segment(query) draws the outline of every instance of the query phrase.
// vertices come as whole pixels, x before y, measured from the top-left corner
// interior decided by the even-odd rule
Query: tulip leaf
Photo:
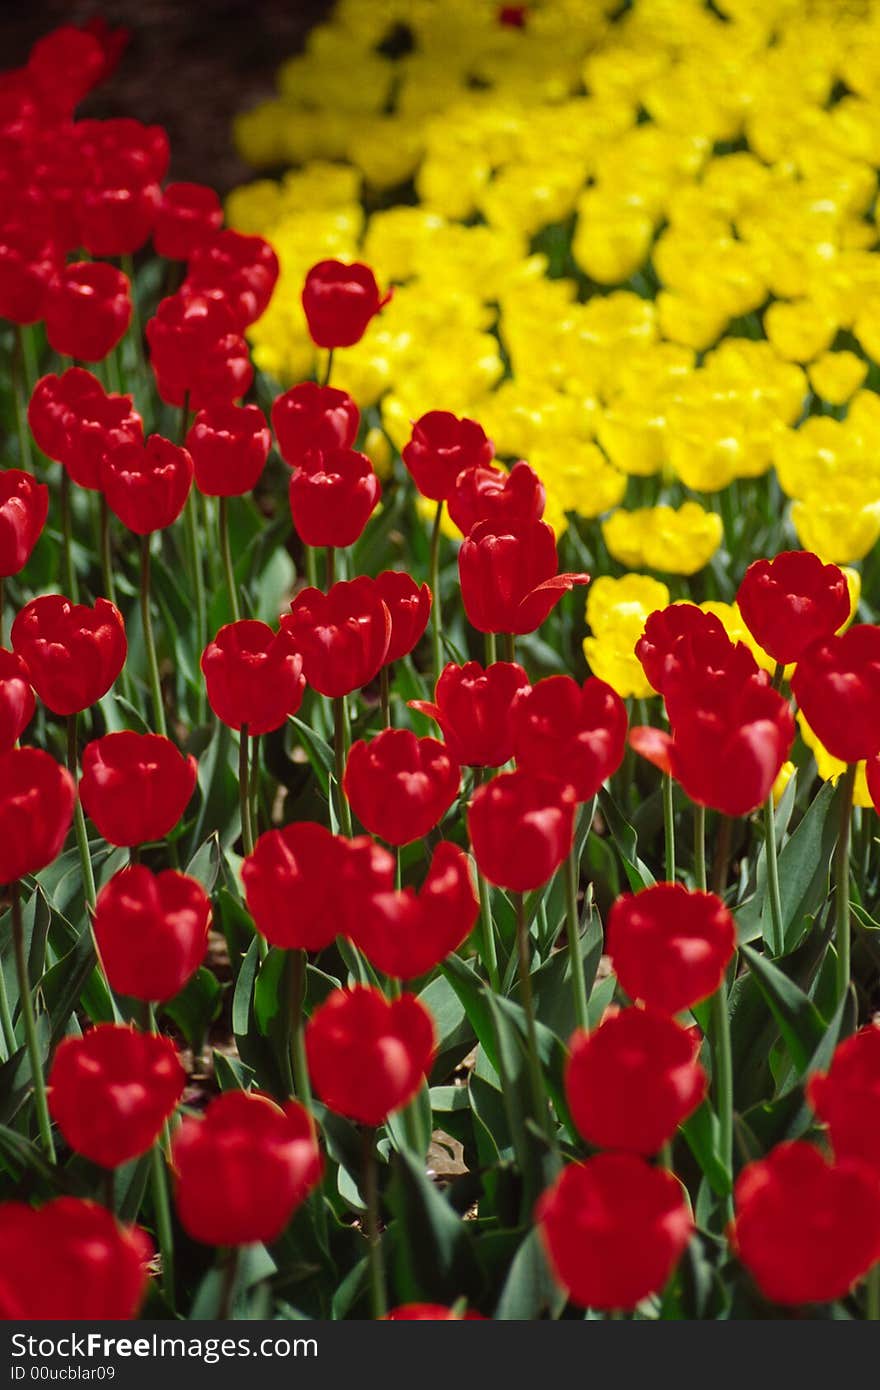
[[[512,1262],[493,1315],[495,1320],[534,1320],[546,1315],[557,1318],[567,1302],[567,1295],[555,1281],[546,1259],[538,1230],[534,1228],[525,1236]]]
[[[656,880],[638,854],[636,833],[615,804],[607,788],[602,788],[598,794],[599,808],[622,862],[631,890],[635,891],[653,885]]]
[[[827,897],[831,861],[838,835],[837,817],[832,813],[835,808],[835,788],[827,782],[820,790],[779,855],[779,880],[783,934],[786,953],[796,947],[809,926],[809,922]],[[765,892],[761,915],[761,924],[765,942],[769,939],[772,928],[769,898]]]
[[[778,967],[748,945],[742,945],[741,952],[748,963],[758,986],[779,1028],[796,1068],[802,1075],[825,1035],[826,1025],[817,1008],[805,993]]]
[[[163,1005],[162,1012],[176,1024],[195,1053],[200,1052],[209,1028],[217,1016],[221,1005],[222,989],[215,975],[205,967],[200,967],[187,983],[181,992]]]
[[[450,1305],[463,1296],[472,1298],[478,1295],[481,1279],[471,1242],[469,1223],[462,1221],[424,1171],[422,1164],[405,1152],[399,1152],[392,1161],[392,1180],[388,1193],[388,1203],[405,1238],[393,1242],[393,1255],[398,1281],[408,1301],[434,1301]]]

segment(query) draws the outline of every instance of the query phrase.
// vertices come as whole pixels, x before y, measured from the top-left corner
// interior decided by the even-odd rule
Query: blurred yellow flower
[[[677,510],[667,506],[637,509],[633,511],[617,510],[602,525],[603,537],[611,555],[621,563],[633,569],[645,568],[672,574],[694,574],[705,566],[722,542],[723,530],[721,519],[717,514],[705,511],[697,502],[687,501]]]

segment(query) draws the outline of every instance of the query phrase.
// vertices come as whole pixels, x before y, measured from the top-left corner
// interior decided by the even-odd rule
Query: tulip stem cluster
[[[162,687],[151,612],[151,534],[141,536],[140,595],[140,602],[143,637],[147,660],[157,733],[165,737],[167,732]]]
[[[363,1198],[366,1205],[366,1215],[365,1219],[367,1239],[372,1313],[374,1319],[383,1319],[387,1311],[387,1300],[383,1253],[380,1239],[378,1170],[375,1151],[376,1131],[374,1127],[364,1126],[362,1138],[363,1168]]]
[[[345,697],[335,697],[333,701],[334,731],[334,745],[339,821],[343,834],[349,838],[352,833],[351,812],[343,783],[349,742],[348,719]]]
[[[36,1112],[42,1147],[53,1164],[56,1157],[49,1114],[41,1053],[37,1035],[24,937],[19,882],[10,884],[12,931],[21,1013],[24,1024],[26,1043],[33,1087]]]
[[[851,944],[851,924],[849,884],[852,811],[857,764],[849,763],[840,780],[838,795],[840,800],[839,813],[839,830],[835,861],[836,894],[835,911],[835,940],[837,956],[837,996],[840,1001],[845,995],[850,983]]]
[[[250,855],[253,851],[255,840],[251,812],[249,763],[249,737],[247,724],[242,724],[239,736],[239,794],[241,821],[242,841],[245,855]]]
[[[765,853],[772,934],[772,955],[777,956],[782,955],[785,947],[779,878],[774,801],[772,790],[764,805],[764,821]]]
[[[664,826],[664,859],[665,877],[668,882],[675,882],[676,874],[674,805],[673,798],[673,779],[670,773],[664,772],[662,777],[663,810]]]

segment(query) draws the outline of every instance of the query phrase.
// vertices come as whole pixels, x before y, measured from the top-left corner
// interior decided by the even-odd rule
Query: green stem
[[[441,601],[439,589],[439,554],[444,501],[438,501],[430,539],[430,561],[429,580],[432,593],[432,638],[433,670],[435,682],[442,670],[442,624]]]
[[[326,387],[330,382],[332,371],[334,356],[334,349],[328,349],[325,371],[321,384]]]
[[[696,888],[704,892],[707,888],[705,834],[705,824],[706,818],[705,807],[695,803],[694,808],[694,872]]]
[[[290,1050],[296,1097],[309,1112],[310,1120],[312,1115],[312,1097],[304,1041],[303,1016],[303,1004],[305,995],[307,956],[304,950],[297,949],[289,951],[290,965]]]
[[[259,735],[251,735],[250,746],[250,772],[249,789],[251,825],[254,842],[259,837],[260,831],[259,823],[260,817],[260,753],[261,747]]]
[[[346,731],[347,721],[344,696],[333,699],[335,764],[338,800],[339,820],[344,835],[350,838],[352,834],[352,825],[350,809],[343,785],[347,754],[346,741]]]
[[[486,668],[497,660],[497,653],[496,634],[492,632],[484,634],[485,662]]]
[[[75,834],[79,851],[84,893],[87,910],[87,915],[90,921],[96,900],[96,888],[83,809],[79,797],[75,800],[74,819]],[[77,713],[67,716],[67,763],[69,772],[75,783],[78,777]]]
[[[331,546],[326,548],[325,556],[326,562],[326,589],[329,590],[335,582],[336,574],[336,555],[335,548]]]
[[[733,1122],[733,1066],[729,1012],[726,980],[723,981],[711,1000],[711,1037],[713,1060],[715,1102],[719,1123],[719,1146],[721,1163],[732,1182]],[[727,1215],[733,1216],[732,1197],[729,1193],[726,1199]]]
[[[775,822],[775,810],[772,790],[764,805],[765,856],[770,907],[772,943],[771,952],[772,956],[782,956],[785,947],[779,877]]]
[[[516,639],[514,633],[505,633],[502,638],[503,642],[504,660],[511,663],[516,663]]]
[[[380,669],[380,705],[382,716],[382,723],[384,728],[391,728],[390,701],[390,667],[386,664]]]
[[[873,1321],[880,1321],[880,1261],[871,1270],[867,1276],[866,1289],[866,1319]]]
[[[306,577],[308,587],[317,588],[318,586],[317,565],[316,552],[313,546],[304,546],[304,550]]]
[[[664,773],[662,779],[665,853],[665,877],[668,882],[675,882],[676,874],[675,851],[675,836],[673,790],[673,779],[670,773]]]
[[[851,762],[840,780],[839,791],[839,829],[835,860],[836,900],[835,905],[835,941],[837,953],[837,993],[838,1001],[843,998],[849,986],[851,962],[851,931],[849,889],[849,864],[852,810],[857,764]]]
[[[223,1320],[229,1320],[232,1313],[232,1307],[239,1261],[239,1247],[229,1247],[222,1255],[222,1279],[218,1313],[218,1319]]]
[[[229,596],[233,621],[237,622],[240,618],[240,608],[231,553],[228,517],[228,498],[222,495],[219,499],[219,523],[220,541],[226,585]]]
[[[168,1178],[161,1143],[157,1140],[153,1147],[151,1157],[151,1176],[157,1233],[162,1262],[162,1281],[166,1300],[173,1309],[175,1302],[175,1281],[173,1227],[171,1213]]]
[[[73,603],[78,601],[78,584],[73,559],[71,480],[66,468],[62,468],[60,498],[65,578],[67,594]]]
[[[17,1045],[6,983],[5,972],[0,962],[0,1026],[2,1030],[7,1060],[12,1057],[17,1049]]]
[[[540,1062],[531,978],[531,965],[529,935],[526,920],[525,905],[523,893],[514,893],[516,917],[516,934],[521,1001],[526,1021],[529,1076],[536,1122],[544,1132],[551,1146],[555,1148],[555,1141]]]
[[[141,536],[140,602],[143,636],[147,659],[157,732],[163,736],[167,734],[162,688],[151,613],[151,560],[150,556],[151,534]]]
[[[52,1164],[56,1161],[42,1065],[37,1035],[25,949],[20,900],[20,886],[17,881],[10,885],[13,942],[19,991],[21,1014],[24,1024],[26,1044],[31,1070],[35,1105],[42,1145]]]
[[[239,798],[243,847],[245,856],[249,856],[254,850],[254,839],[250,813],[249,750],[248,724],[242,724],[239,735]]]
[[[569,959],[575,1007],[576,1025],[585,1032],[589,1030],[589,1024],[583,966],[580,950],[580,927],[578,907],[578,893],[579,865],[574,847],[562,868],[565,882],[566,914]]]
[[[372,1311],[374,1319],[383,1319],[387,1311],[384,1264],[379,1231],[379,1206],[378,1175],[375,1152],[375,1128],[365,1127],[363,1133],[363,1162],[364,1198],[366,1202],[366,1232],[369,1248],[369,1267]]]

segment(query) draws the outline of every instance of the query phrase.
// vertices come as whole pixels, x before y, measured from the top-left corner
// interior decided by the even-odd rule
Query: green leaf
[[[720,1127],[717,1117],[708,1102],[704,1102],[681,1126],[681,1131],[704,1175],[715,1193],[723,1198],[731,1191],[731,1182],[719,1152]]]
[[[211,1024],[219,1014],[221,1002],[222,989],[215,975],[205,967],[200,967],[180,993],[162,1006],[162,1012],[176,1024],[195,1053],[200,1052]]]
[[[608,790],[604,787],[598,794],[599,807],[621,859],[632,891],[653,885],[656,881],[648,868],[638,855],[636,833],[615,804]]]
[[[495,1320],[536,1320],[547,1314],[557,1318],[567,1302],[567,1296],[554,1279],[546,1259],[538,1230],[533,1228],[524,1239],[514,1258],[493,1315]]]
[[[742,945],[741,950],[753,973],[757,984],[772,1013],[796,1067],[802,1075],[826,1033],[826,1024],[810,999],[782,970],[748,945]]]
[[[831,862],[838,835],[837,817],[832,813],[835,807],[834,786],[826,782],[822,787],[779,855],[779,876],[783,934],[786,952],[793,950],[809,927],[810,921],[827,897]],[[765,943],[772,929],[769,898],[765,895],[761,919]]]
[[[407,1301],[425,1300],[451,1304],[463,1296],[474,1296],[480,1288],[480,1272],[474,1256],[467,1222],[458,1216],[426,1175],[420,1163],[403,1152],[395,1155],[393,1162],[393,1176],[388,1195],[388,1203],[396,1218],[404,1238],[395,1242],[394,1252],[399,1282],[405,1286]]]

